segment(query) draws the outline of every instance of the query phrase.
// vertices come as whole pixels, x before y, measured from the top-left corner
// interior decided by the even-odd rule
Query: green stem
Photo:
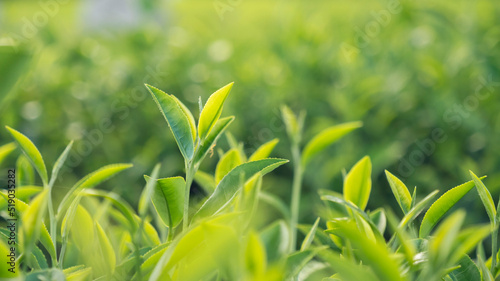
[[[296,143],[292,145],[292,157],[294,164],[294,173],[292,190],[291,207],[290,236],[290,240],[289,251],[291,252],[295,251],[296,247],[297,237],[297,229],[298,219],[300,204],[300,198],[303,175],[304,171],[301,162],[301,155],[299,145]]]
[[[497,259],[498,244],[497,241],[498,237],[498,233],[499,229],[497,225],[496,225],[492,234],[492,256],[491,269],[491,273],[495,276],[496,267]]]
[[[186,162],[186,178],[185,199],[184,203],[183,222],[183,232],[187,230],[189,221],[189,202],[190,190],[194,177],[196,170],[192,162],[188,162],[187,164]]]

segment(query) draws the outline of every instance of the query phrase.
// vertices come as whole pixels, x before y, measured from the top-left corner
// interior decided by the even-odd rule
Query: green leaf
[[[271,153],[279,141],[280,140],[276,138],[260,146],[250,157],[248,161],[250,162],[252,161],[261,160],[267,158]]]
[[[6,127],[14,138],[24,153],[33,165],[39,174],[45,187],[48,182],[48,176],[46,167],[41,154],[34,144],[23,134],[7,126]]]
[[[65,271],[66,278],[66,281],[86,281],[90,279],[92,272],[92,268],[88,267],[87,268],[83,268],[70,273],[66,273]]]
[[[234,83],[233,81],[227,85],[221,88],[212,94],[207,101],[200,115],[198,127],[198,133],[201,140],[204,141],[206,137],[214,126],[219,118],[222,112],[223,105]]]
[[[475,186],[472,180],[463,184],[453,188],[449,190],[433,203],[426,213],[423,219],[420,227],[419,236],[420,238],[424,238],[429,235],[429,234],[433,228],[446,212],[452,207],[466,194]]]
[[[265,247],[266,251],[267,260],[268,264],[270,264],[277,261],[287,253],[290,241],[289,236],[289,231],[288,227],[284,221],[279,220],[266,227],[260,234],[261,239]]]
[[[245,266],[248,272],[252,273],[252,275],[257,276],[263,273],[265,270],[267,262],[266,261],[266,253],[265,248],[259,236],[255,232],[250,232],[247,243],[245,251]]]
[[[64,164],[71,149],[73,145],[73,141],[71,141],[67,146],[63,152],[61,154],[55,163],[53,168],[52,171],[49,186],[53,186],[60,170]]]
[[[0,264],[0,276],[1,280],[10,280],[7,278],[12,278],[18,276],[19,274],[19,263],[17,262],[14,263],[15,267],[14,268],[14,272],[10,272],[9,269],[12,266],[7,263],[9,260],[8,261],[8,257],[10,254],[10,248],[12,248],[5,243],[3,238],[1,239],[0,240],[0,256],[1,256],[3,260]]]
[[[194,178],[195,182],[205,191],[205,193],[209,195],[215,190],[216,186],[215,178],[211,175],[205,172],[198,170],[195,175]]]
[[[301,246],[300,251],[303,251],[307,249],[311,244],[315,236],[316,230],[318,226],[320,219],[320,217],[318,217],[313,225],[310,230],[305,237]]]
[[[163,223],[167,226],[172,228],[177,226],[182,221],[183,215],[183,209],[185,197],[185,192],[184,192],[186,185],[184,178],[180,177],[172,177],[166,178],[158,179],[154,191],[152,198],[153,204]],[[151,180],[149,177],[146,177],[147,182]]]
[[[377,227],[377,228],[380,232],[382,234],[385,232],[387,221],[385,213],[383,208],[379,208],[369,214],[369,216],[371,220]]]
[[[75,214],[73,218],[66,218],[63,222],[61,226],[62,230],[68,229],[72,237],[72,241],[77,247],[81,251],[88,251],[89,246],[93,245],[95,236],[94,225],[93,219],[86,209],[80,205],[77,205]]]
[[[464,254],[468,254],[471,251],[483,240],[491,233],[491,227],[488,223],[487,225],[472,226],[461,231],[458,235],[455,243],[453,247],[453,252],[449,258],[449,263],[452,264],[456,263]]]
[[[298,275],[302,269],[306,266],[308,262],[312,260],[320,251],[328,248],[328,246],[321,246],[323,247],[309,249],[292,253],[291,255],[287,257],[286,263],[285,268],[286,266],[286,276],[289,277],[285,280],[289,280]]]
[[[194,144],[195,142],[196,144],[196,125],[195,120],[190,110],[176,97],[172,95],[170,96],[176,101],[183,112],[187,117],[188,119],[191,132]]]
[[[66,279],[63,272],[59,269],[53,268],[44,270],[38,271],[36,271],[32,272],[27,275],[26,276],[25,281],[38,281],[42,280],[59,281],[66,281]]]
[[[344,184],[343,193],[346,200],[351,202],[357,206],[362,210],[364,210],[367,204],[370,195],[372,182],[371,181],[371,175],[372,165],[369,157],[366,156],[356,163],[347,175]]]
[[[425,208],[430,202],[439,192],[437,189],[423,199],[412,208],[403,218],[400,222],[399,227],[402,228],[413,221]],[[412,201],[413,204],[416,201]]]
[[[34,170],[32,165],[28,159],[23,155],[20,155],[17,160],[16,165],[16,188],[18,188],[24,186],[32,185],[35,183],[35,179]]]
[[[260,191],[258,195],[259,199],[273,207],[280,212],[285,220],[288,221],[290,220],[290,211],[289,209],[283,201],[277,196],[270,193],[264,192],[266,191]]]
[[[36,196],[30,203],[29,207],[23,212],[22,217],[22,227],[24,236],[24,240],[26,245],[25,250],[29,249],[35,244],[38,239],[40,235],[40,229],[43,224],[42,218],[43,219],[46,209],[49,193],[49,189],[45,189],[41,193]]]
[[[142,219],[144,219],[147,211],[148,210],[148,206],[154,192],[155,187],[158,176],[159,170],[161,166],[160,162],[153,168],[150,179],[152,179],[153,180],[147,182],[146,186],[143,191],[140,198],[138,207],[139,213]]]
[[[115,270],[116,264],[116,256],[111,243],[105,232],[102,228],[98,222],[95,223],[96,235],[96,240],[97,246],[95,250],[101,266],[104,268],[104,271],[112,274]]]
[[[490,219],[492,226],[494,226],[497,224],[496,217],[496,211],[494,202],[490,193],[481,180],[471,171],[469,171],[480,197]]]
[[[303,127],[306,115],[305,111],[301,112],[298,117],[292,112],[288,106],[282,105],[280,109],[281,109],[281,114],[286,128],[287,134],[290,139],[293,143],[299,144],[301,142]]]
[[[13,151],[14,151],[16,147],[15,143],[10,143],[0,146],[0,165],[6,157]]]
[[[459,281],[482,281],[480,272],[478,267],[477,266],[471,259],[468,255],[465,255],[459,260],[458,265],[460,265],[460,268],[456,269],[452,272],[450,274],[455,278],[452,280]]]
[[[452,214],[443,221],[435,232],[432,238],[429,242],[429,261],[433,266],[446,265],[444,264],[448,259],[456,238],[465,218],[465,211],[459,210]]]
[[[158,107],[169,125],[180,150],[184,158],[188,160],[192,159],[194,151],[194,141],[190,119],[185,113],[181,106],[174,97],[152,86],[146,84],[146,86],[152,95]]]
[[[305,168],[311,159],[318,154],[323,150],[350,132],[362,126],[362,122],[349,122],[327,128],[322,131],[318,134],[305,146],[304,151],[302,157],[302,163]]]
[[[133,166],[132,164],[112,164],[103,167],[89,174],[76,183],[70,190],[63,199],[60,204],[58,210],[58,215],[60,215],[63,210],[65,210],[76,196],[76,195],[80,190],[91,188],[109,179],[118,173]]]
[[[232,122],[234,119],[234,115],[229,117],[221,118],[216,123],[208,135],[198,148],[196,154],[194,158],[194,163],[199,164],[206,156],[211,150],[213,154],[213,149],[215,146],[218,139]]]
[[[388,181],[390,185],[392,191],[398,203],[402,210],[405,215],[408,213],[411,208],[412,204],[412,197],[409,192],[408,188],[406,186],[402,181],[388,171],[386,169],[385,172]]]
[[[288,162],[288,160],[280,159],[270,158],[261,160],[245,163],[238,166],[229,172],[220,182],[213,193],[193,217],[193,222],[196,217],[205,216],[210,216],[228,204],[232,199],[240,188],[240,181],[242,177],[244,182],[245,182],[254,175],[260,172],[263,176],[280,166]]]
[[[223,155],[217,164],[215,172],[215,176],[216,184],[218,184],[222,179],[225,176],[233,169],[238,166],[242,164],[242,162],[243,162],[237,149],[231,149]]]

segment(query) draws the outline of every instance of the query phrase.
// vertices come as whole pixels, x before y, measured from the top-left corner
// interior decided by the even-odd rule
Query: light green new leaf
[[[54,268],[50,268],[52,269],[47,269],[38,271],[34,271],[27,274],[24,280],[27,281],[37,281],[41,280],[60,281],[66,281],[66,279],[62,270]]]
[[[47,185],[48,181],[48,176],[46,167],[41,154],[34,144],[24,135],[16,130],[6,126],[6,127],[12,135],[22,150],[33,165],[39,174],[41,178],[44,185]]]
[[[446,212],[452,207],[466,194],[474,187],[474,181],[470,181],[463,184],[453,188],[449,190],[433,203],[426,213],[422,221],[419,232],[419,237],[424,238],[430,233],[433,228]]]
[[[163,223],[167,226],[172,228],[177,226],[181,222],[183,215],[183,209],[185,197],[185,186],[186,184],[184,178],[180,177],[172,177],[166,178],[158,179],[152,197],[153,204]],[[149,177],[146,177],[147,182],[151,180]]]
[[[412,222],[425,208],[430,202],[439,192],[439,190],[435,190],[430,194],[423,199],[412,208],[401,220],[399,226],[399,228],[403,228],[408,224]],[[413,203],[416,201],[412,201]]]
[[[221,88],[212,94],[207,101],[200,115],[198,126],[198,133],[201,140],[204,141],[206,137],[214,126],[219,118],[222,112],[223,105],[234,83],[233,81],[227,85]]]
[[[156,180],[157,182],[158,175],[161,165],[159,162],[153,169],[152,173],[150,178],[152,179],[151,181],[147,182],[146,186],[143,191],[140,198],[138,207],[139,213],[142,219],[144,219],[147,211],[150,200],[151,199],[154,192],[155,186]]]
[[[392,191],[398,203],[402,210],[405,215],[408,213],[411,208],[412,204],[412,197],[409,192],[408,188],[406,186],[402,181],[388,171],[386,169],[385,172],[388,181],[390,185]]]
[[[295,115],[289,107],[285,105],[281,105],[281,112],[284,123],[289,137],[292,138],[296,136],[298,134],[299,128],[297,119]]]
[[[24,236],[24,240],[26,244],[25,250],[29,248],[34,245],[38,239],[40,234],[40,230],[43,224],[42,220],[45,213],[49,194],[49,190],[46,189],[39,194],[31,201],[29,206],[22,214],[22,225]],[[30,254],[29,252],[25,254]]]
[[[0,165],[6,157],[13,151],[14,151],[16,147],[15,143],[10,143],[0,146]]]
[[[471,171],[469,171],[480,197],[490,219],[492,226],[494,226],[497,224],[496,217],[496,211],[494,202],[490,193],[481,180]]]
[[[101,264],[109,273],[113,273],[115,271],[116,263],[116,256],[111,243],[105,232],[102,228],[98,222],[95,223],[96,229],[96,241],[98,246],[96,250],[102,264]]]
[[[174,97],[152,86],[146,84],[146,86],[152,95],[157,105],[167,122],[172,132],[180,150],[184,158],[188,160],[192,159],[194,151],[194,141],[192,128],[192,124],[189,118],[181,107],[181,106]]]
[[[370,158],[366,156],[356,163],[347,175],[344,183],[343,192],[345,200],[349,201],[356,205],[362,210],[364,210],[367,204],[370,195],[372,182],[371,181],[371,174],[372,166]]]
[[[8,261],[8,257],[10,254],[10,246],[9,246],[4,242],[4,238],[3,238],[1,239],[0,240],[0,254],[3,259],[3,260],[0,264],[0,280],[12,280],[8,278],[12,278],[15,277],[19,275],[19,263],[14,263],[15,265],[14,269],[15,273],[9,272],[10,265],[6,262]]]
[[[83,268],[70,273],[68,273],[64,272],[66,277],[66,281],[86,281],[90,279],[92,272],[92,268],[88,267],[87,268]]]
[[[194,144],[196,141],[196,125],[195,120],[190,110],[176,97],[172,95],[170,96],[176,101],[183,112],[187,117],[188,119],[191,132]]]
[[[250,232],[247,243],[245,251],[245,265],[248,272],[252,273],[253,276],[257,276],[261,274],[265,271],[267,262],[266,259],[266,253],[265,248],[259,236],[255,232]]]
[[[218,139],[223,133],[231,123],[234,119],[234,116],[230,116],[228,117],[222,118],[218,120],[206,138],[201,143],[194,158],[194,163],[199,164],[206,156],[212,149],[212,153]]]
[[[475,247],[491,233],[491,226],[488,224],[482,224],[484,225],[474,226],[470,227],[463,230],[457,235],[456,241],[453,247],[453,252],[449,258],[449,264],[455,264],[465,254],[467,254],[472,251]]]
[[[327,128],[322,131],[318,134],[305,146],[304,151],[302,157],[302,162],[303,166],[307,166],[307,165],[312,158],[318,154],[323,150],[350,132],[362,126],[362,122],[349,122]]]
[[[300,249],[300,251],[303,251],[307,249],[311,244],[315,236],[316,232],[320,219],[320,217],[318,217],[308,233],[304,239]]]
[[[72,201],[76,196],[77,193],[82,190],[87,188],[91,188],[107,180],[115,175],[120,172],[133,166],[132,164],[112,164],[103,167],[89,174],[76,183],[70,190],[63,199],[60,204],[58,210],[58,215],[70,205]]]
[[[429,243],[429,258],[431,263],[437,266],[442,264],[447,261],[451,251],[452,251],[455,240],[462,225],[465,217],[465,212],[461,210],[458,210],[446,218],[440,225],[434,233],[432,238]]]
[[[73,218],[65,218],[61,226],[63,233],[65,229],[68,229],[72,237],[72,241],[77,247],[81,251],[88,251],[90,245],[93,245],[95,236],[94,225],[93,219],[86,209],[80,205],[77,205],[75,211]]]
[[[35,176],[33,167],[31,163],[27,158],[27,157],[22,154],[18,157],[18,158],[16,162],[16,188],[22,187],[24,186],[33,185],[35,182]]]
[[[223,155],[217,164],[215,172],[215,176],[216,184],[217,184],[221,181],[224,176],[228,174],[231,170],[238,166],[242,164],[242,159],[241,159],[239,151],[236,149],[231,149]]]
[[[193,218],[203,216],[210,216],[228,204],[232,199],[240,188],[240,182],[241,178],[245,182],[258,172],[264,175],[270,172],[280,166],[288,162],[289,160],[273,158],[272,158],[245,163],[236,167],[227,174],[220,182],[213,193],[197,212]]]
[[[64,164],[71,149],[73,145],[73,141],[70,141],[70,142],[65,149],[61,154],[55,163],[53,168],[52,171],[49,186],[53,186],[60,170]]]
[[[471,259],[468,255],[465,255],[459,260],[458,265],[460,265],[460,268],[456,269],[452,272],[449,274],[455,278],[452,280],[460,281],[482,281],[480,272],[478,267],[477,266]]]
[[[250,157],[248,161],[250,162],[267,158],[271,153],[279,141],[280,140],[276,138],[260,146]]]

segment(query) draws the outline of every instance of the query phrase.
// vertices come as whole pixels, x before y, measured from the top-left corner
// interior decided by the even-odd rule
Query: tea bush
[[[157,164],[146,178],[137,206],[131,206],[119,193],[95,187],[114,184],[111,178],[119,173],[133,169],[131,164],[111,164],[98,169],[79,180],[70,188],[62,188],[65,192],[62,200],[55,200],[54,184],[73,146],[71,141],[53,165],[50,177],[43,156],[32,141],[20,132],[10,127],[6,129],[16,142],[0,146],[0,163],[17,148],[21,151],[6,190],[1,192],[0,209],[4,219],[1,231],[0,253],[4,259],[15,246],[17,253],[12,274],[9,263],[1,262],[0,277],[15,280],[329,280],[493,280],[500,274],[497,241],[500,211],[482,180],[471,171],[469,181],[446,191],[440,198],[436,190],[421,198],[415,187],[411,193],[404,183],[389,171],[385,171],[387,184],[372,186],[372,162],[369,156],[362,157],[347,173],[344,169],[342,194],[322,186],[318,191],[322,202],[314,224],[299,224],[303,175],[309,167],[312,159],[326,153],[329,146],[362,126],[361,122],[344,123],[325,128],[305,143],[303,133],[306,113],[296,115],[285,105],[281,110],[289,139],[294,171],[290,204],[269,192],[273,186],[264,176],[289,161],[281,158],[269,158],[278,142],[277,138],[265,143],[249,156],[242,145],[227,131],[235,117],[221,117],[224,103],[232,88],[231,83],[214,92],[204,104],[199,100],[200,113],[197,121],[181,100],[150,85],[146,85],[168,125],[184,161],[184,175],[163,178],[163,165]],[[467,195],[472,189],[476,190],[490,220],[487,224],[464,225],[466,211],[453,209],[457,202]],[[379,202],[369,202],[371,196],[389,188],[401,210],[398,215],[389,207],[367,208]],[[214,173],[200,170],[202,160],[215,153],[220,154]],[[280,217],[270,222],[261,218],[267,216],[265,205],[276,209]],[[227,136],[229,147],[224,150],[216,145],[223,133]],[[491,235],[491,255],[486,256],[483,243]],[[16,218],[17,233],[13,240],[9,223]],[[197,183],[201,190],[191,199],[193,182]],[[124,194],[130,191],[126,185],[114,190]],[[43,184],[36,186],[35,173]]]

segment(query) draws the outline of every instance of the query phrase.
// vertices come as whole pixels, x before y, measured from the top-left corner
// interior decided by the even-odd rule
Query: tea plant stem
[[[290,238],[290,246],[289,251],[292,252],[296,249],[297,236],[297,229],[298,219],[300,204],[300,198],[301,188],[303,177],[303,168],[301,162],[301,156],[300,149],[298,143],[292,144],[292,157],[294,164],[294,173],[292,191],[291,207]]]
[[[186,165],[186,178],[185,199],[184,203],[183,222],[183,232],[187,230],[188,226],[189,212],[189,204],[190,188],[194,178],[194,175],[196,171],[192,162],[187,162]]]
[[[497,225],[496,224],[492,234],[492,247],[491,272],[495,277],[496,266],[497,260],[498,242],[497,244],[498,235],[498,231],[499,229]]]

